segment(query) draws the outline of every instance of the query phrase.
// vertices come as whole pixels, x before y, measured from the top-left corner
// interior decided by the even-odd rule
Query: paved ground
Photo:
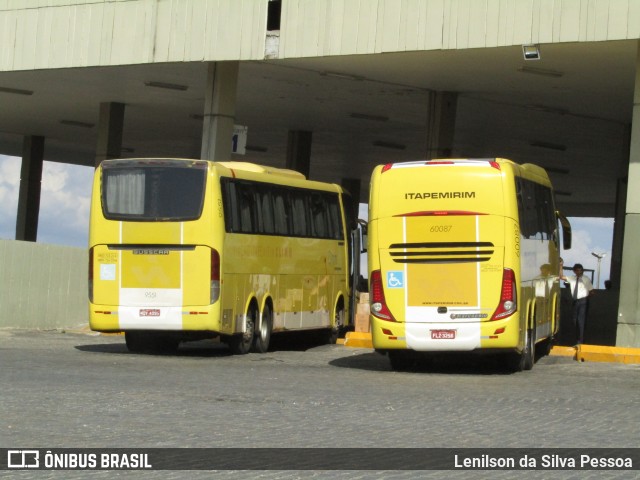
[[[558,357],[544,357],[531,372],[507,373],[490,359],[452,358],[435,364],[430,370],[406,373],[391,372],[387,359],[368,350],[306,344],[303,351],[280,344],[277,350],[263,355],[230,356],[225,347],[207,341],[183,347],[177,356],[129,355],[122,336],[97,336],[50,332],[0,331],[0,448],[119,447],[479,447],[549,447],[640,447],[640,366],[599,363],[581,363]],[[488,472],[288,472],[217,472],[222,478],[305,478],[470,478],[470,473],[486,479]],[[630,478],[629,472],[576,471],[548,472],[519,472],[528,478]],[[209,478],[210,472],[120,472],[119,476],[150,478]],[[28,472],[11,475],[20,478],[84,478],[89,472]],[[491,472],[491,478],[512,478],[514,472]],[[112,478],[117,472],[91,472],[95,477]]]

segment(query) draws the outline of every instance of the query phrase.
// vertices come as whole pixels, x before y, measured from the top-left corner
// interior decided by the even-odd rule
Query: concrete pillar
[[[122,139],[123,131],[125,104],[114,102],[104,102],[100,104],[98,128],[98,140],[96,149],[95,164],[96,168],[104,159],[119,158],[121,155]]]
[[[640,310],[638,306],[640,299],[640,250],[637,245],[640,234],[640,42],[638,42],[635,83],[630,146],[628,183],[626,209],[624,240],[622,255],[622,264],[616,345],[623,347],[640,347]]]
[[[457,93],[453,92],[438,92],[433,91],[429,92],[428,107],[427,132],[427,146],[426,159],[443,158],[449,158],[452,154],[455,128],[455,124],[457,101]]]
[[[43,167],[44,145],[44,137],[40,136],[26,136],[23,141],[23,153],[22,158],[18,207],[16,223],[16,240],[36,242],[37,237],[38,222],[40,199],[42,173]]]
[[[225,161],[231,160],[232,142],[235,118],[236,95],[238,76],[239,62],[211,62],[209,66],[205,96],[205,100],[201,154],[202,159]]]
[[[310,163],[312,139],[312,132],[308,131],[288,131],[288,140],[286,164],[286,168],[294,170],[304,174],[308,179],[310,172]]]

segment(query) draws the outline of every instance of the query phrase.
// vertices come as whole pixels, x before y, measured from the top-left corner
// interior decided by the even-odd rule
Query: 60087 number
[[[451,231],[452,227],[451,225],[437,225],[439,226],[434,226],[430,227],[430,232],[433,233],[447,233]]]

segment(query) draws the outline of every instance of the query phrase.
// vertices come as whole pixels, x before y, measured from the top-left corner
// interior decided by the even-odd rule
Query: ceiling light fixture
[[[30,90],[18,89],[7,87],[0,87],[0,92],[5,93],[21,95],[24,95],[28,96],[33,95],[34,92]]]
[[[571,172],[567,169],[554,167],[543,167],[546,171],[552,173],[568,175]]]
[[[60,122],[59,123],[64,125],[78,127],[85,128],[90,129],[88,128],[92,128],[96,125],[94,123],[90,123],[86,122],[71,120],[60,120]]]
[[[547,113],[549,113],[563,115],[569,114],[570,112],[568,109],[556,107],[552,107],[539,104],[532,104],[527,106],[531,107],[530,108],[541,111]]]
[[[376,115],[360,113],[351,113],[348,115],[352,118],[364,120],[378,121],[383,122],[387,122],[389,119],[389,117],[381,115]]]
[[[246,145],[245,148],[246,151],[259,152],[264,153],[268,151],[268,148],[266,147],[260,146]]]
[[[162,82],[152,81],[148,81],[143,83],[149,87],[163,88],[165,89],[181,91],[186,91],[188,88],[188,86],[184,85],[168,83]]]
[[[557,70],[539,68],[527,66],[523,66],[516,69],[521,72],[525,73],[543,76],[552,77],[558,78],[563,76],[565,73]]]
[[[383,141],[375,141],[371,143],[374,145],[374,146],[398,150],[404,150],[406,149],[406,145],[391,142]]]
[[[356,81],[361,81],[365,79],[363,78],[365,77],[348,74],[336,72],[326,71],[320,73],[321,76],[325,76]]]
[[[548,142],[540,141],[533,141],[529,143],[532,146],[542,148],[559,151],[566,151],[567,147],[565,145]]]

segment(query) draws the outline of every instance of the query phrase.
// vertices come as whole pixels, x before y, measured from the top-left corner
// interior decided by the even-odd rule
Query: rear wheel
[[[246,315],[245,328],[244,332],[231,336],[228,340],[228,345],[233,354],[247,354],[251,349],[253,342],[256,317],[256,310],[252,307]]]
[[[509,369],[515,372],[519,372],[525,370],[531,370],[533,367],[535,359],[535,328],[525,330],[525,337],[524,348],[521,353],[509,354],[508,361],[508,365]]]
[[[268,303],[263,310],[262,317],[258,327],[255,333],[253,351],[260,353],[265,353],[268,351],[272,329],[272,314]]]
[[[329,343],[335,344],[343,331],[344,327],[345,319],[345,313],[344,308],[341,301],[336,309],[334,320],[334,322],[331,328],[329,336]]]

